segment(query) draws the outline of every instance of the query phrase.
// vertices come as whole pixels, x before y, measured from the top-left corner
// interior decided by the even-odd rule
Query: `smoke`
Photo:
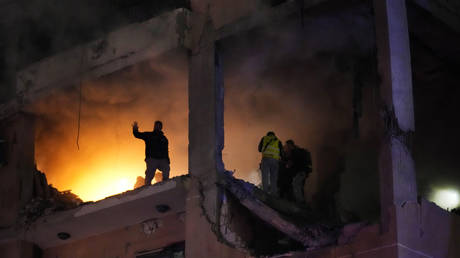
[[[300,146],[312,151],[314,173],[308,178],[307,192],[311,195],[325,185],[335,185],[339,181],[340,188],[331,189],[340,209],[355,212],[361,217],[371,217],[378,213],[378,183],[377,158],[379,134],[378,113],[378,83],[375,71],[375,48],[372,15],[367,7],[353,7],[345,10],[324,12],[320,15],[313,14],[305,17],[305,27],[301,27],[299,17],[222,40],[220,46],[223,55],[225,87],[225,145],[223,156],[226,168],[235,171],[236,176],[255,183],[261,181],[257,170],[260,158],[257,148],[260,138],[269,131],[274,131],[283,142],[291,138]],[[80,151],[76,149],[77,121],[79,92],[77,86],[37,104],[38,123],[37,134],[37,164],[46,173],[49,181],[61,189],[71,189],[85,199],[82,193],[91,181],[101,188],[105,185],[117,185],[106,183],[113,178],[129,178],[129,186],[134,185],[136,177],[143,174],[145,167],[142,141],[133,138],[130,125],[135,120],[139,121],[142,130],[152,130],[154,120],[162,120],[170,145],[172,176],[187,173],[187,131],[188,121],[186,52],[175,52],[156,60],[140,64],[93,82],[85,83],[82,88],[83,97],[81,119]],[[457,110],[456,105],[424,105],[436,99],[426,100],[427,96],[432,96],[432,91],[416,88],[427,78],[415,78],[417,129],[415,154],[420,192],[426,197],[434,182],[439,186],[458,178],[454,146],[459,141],[448,138],[456,133],[453,128],[443,135],[443,126],[429,125],[433,116],[446,121],[450,119],[448,114],[440,116],[441,111],[447,109]],[[363,84],[362,95],[363,112],[360,122],[360,138],[353,139],[353,97],[354,75],[358,69]],[[62,34],[62,39],[53,39],[52,48],[61,48],[74,40]],[[101,14],[89,11],[87,23],[92,25],[96,16],[101,20]],[[433,180],[433,173],[448,180]],[[441,159],[450,161],[446,164],[439,164]],[[107,196],[108,191],[97,195]],[[446,141],[450,147],[444,150]],[[430,155],[434,152],[443,153],[438,155]],[[444,127],[455,128],[446,123]],[[443,80],[436,84],[444,85]]]
[[[372,26],[365,11],[359,9],[352,12],[307,18],[304,28],[300,27],[300,21],[296,18],[283,23],[223,40],[221,44],[224,64],[225,90],[225,147],[223,153],[224,161],[227,169],[236,171],[237,176],[255,183],[261,181],[257,171],[260,155],[256,150],[260,139],[268,131],[274,131],[283,142],[291,138],[300,146],[312,151],[314,173],[310,176],[308,192],[312,193],[317,185],[329,182],[331,177],[338,177],[340,172],[355,180],[357,174],[378,174],[372,165],[357,166],[360,160],[348,157],[345,153],[353,146],[355,157],[364,152],[368,153],[374,141],[373,111],[372,87],[363,87],[363,110],[360,141],[352,141],[352,109],[353,67],[358,59],[371,55],[373,44]],[[170,141],[171,175],[176,176],[187,172],[188,118],[186,52],[175,52],[156,60],[140,64],[92,82],[85,82],[82,87],[82,106],[79,151],[76,146],[79,87],[69,89],[38,104],[35,109],[38,116],[36,156],[38,167],[47,174],[49,181],[60,189],[71,189],[85,200],[96,199],[118,192],[121,184],[132,186],[145,169],[143,147],[143,142],[134,138],[131,133],[131,123],[135,120],[139,121],[142,131],[152,130],[154,120],[163,120],[165,132]],[[364,183],[371,193],[377,183],[375,178],[371,177]],[[327,164],[339,164],[342,155],[348,162],[345,171],[338,171],[341,167]],[[364,173],[353,171],[357,167]],[[373,83],[372,78],[363,78]]]
[[[378,138],[376,120],[377,116],[375,99],[376,83],[375,71],[372,71],[374,42],[372,18],[367,8],[358,8],[339,13],[333,12],[321,16],[307,17],[304,29],[297,18],[275,25],[223,40],[222,44],[225,75],[225,146],[223,156],[227,169],[236,170],[236,175],[250,181],[254,178],[260,159],[257,147],[260,140],[268,131],[274,131],[283,142],[291,138],[300,146],[312,151],[314,173],[308,179],[308,191],[310,195],[316,191],[315,187],[329,184],[332,196],[337,189],[331,189],[332,181],[341,181],[348,183],[340,188],[339,200],[344,202],[344,209],[353,210],[356,206],[353,199],[364,192],[369,192],[378,207],[376,152],[374,147]],[[363,72],[363,115],[360,126],[360,139],[354,139],[352,135],[353,123],[353,96],[354,70],[359,65],[363,68],[362,59],[368,72]],[[366,217],[376,209],[362,212]],[[356,187],[361,187],[362,191],[356,193]],[[358,159],[365,156],[366,160]]]
[[[357,216],[363,218],[375,218],[379,213],[378,157],[380,133],[378,76],[376,70],[373,18],[370,10],[364,7],[306,16],[304,29],[298,19],[294,19],[223,40],[226,97],[225,110],[225,140],[224,159],[227,169],[236,170],[236,175],[252,182],[261,158],[257,146],[261,137],[268,131],[274,131],[281,140],[293,139],[297,144],[310,150],[313,158],[313,173],[307,180],[307,191],[310,196],[321,188],[330,190],[345,220]],[[459,141],[458,126],[453,118],[453,110],[458,110],[458,80],[454,69],[434,54],[430,54],[416,39],[411,38],[411,50],[414,75],[414,89],[416,130],[413,153],[416,164],[417,182],[420,196],[429,199],[439,188],[460,189],[457,160]],[[362,85],[362,100],[363,112],[360,122],[360,139],[353,139],[353,76],[357,71]],[[331,185],[339,185],[340,189],[331,189]]]
[[[323,16],[308,17],[305,23],[305,28],[300,27],[300,21],[296,19],[228,39],[223,41],[226,93],[225,114],[226,146],[223,153],[227,168],[236,169],[238,175],[246,179],[248,171],[254,171],[258,166],[260,155],[257,151],[257,146],[261,137],[268,131],[274,131],[281,140],[293,139],[298,145],[311,150],[315,161],[323,158],[317,156],[319,150],[331,146],[335,151],[344,152],[352,140],[353,112],[352,108],[353,68],[357,60],[371,56],[374,47],[371,17],[364,9],[358,9],[349,12],[333,13]],[[361,141],[366,142],[373,136],[372,123],[374,113],[372,93],[376,89],[372,85],[364,88],[364,115],[361,128]],[[375,78],[363,78],[371,83],[375,83]]]
[[[177,51],[166,55],[156,60],[139,64],[92,82],[84,82],[82,86],[81,120],[79,142],[79,150],[77,146],[79,91],[78,87],[67,89],[36,104],[34,108],[37,115],[36,150],[36,160],[39,169],[45,172],[50,182],[62,190],[71,189],[85,200],[93,200],[128,189],[135,183],[137,176],[143,175],[145,170],[144,157],[144,142],[133,137],[131,125],[133,121],[139,121],[140,131],[152,131],[155,119],[163,121],[163,129],[170,142],[171,176],[187,173],[188,123],[187,78],[188,72],[185,52]]]
[[[128,19],[117,8],[116,4],[105,1],[44,1],[32,0],[19,5],[21,16],[18,18],[20,22],[15,31],[18,36],[18,67],[22,67],[46,57],[67,49],[79,44],[88,42],[97,38],[121,25],[128,23]]]
[[[1,4],[2,22],[0,26],[0,33],[6,37],[0,37],[0,95],[0,104],[14,97],[14,84],[16,71],[44,58],[66,50],[78,45],[103,37],[107,33],[127,24],[144,21],[165,11],[188,6],[188,0],[150,1],[132,1],[118,0],[114,1],[96,0],[62,1],[56,0],[30,0],[26,1],[8,1]],[[1,66],[5,63],[6,69]]]

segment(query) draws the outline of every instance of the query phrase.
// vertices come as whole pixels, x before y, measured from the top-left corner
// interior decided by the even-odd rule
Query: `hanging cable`
[[[79,145],[80,131],[81,119],[81,115],[82,97],[82,78],[83,74],[82,70],[83,66],[84,53],[85,53],[83,49],[82,50],[80,63],[79,72],[79,100],[78,115],[77,132],[76,143],[78,151],[80,147]]]
[[[76,142],[77,148],[79,151],[79,145],[80,129],[81,117],[81,113],[82,95],[82,82],[80,77],[79,90],[79,100],[78,117],[77,131],[77,135]]]

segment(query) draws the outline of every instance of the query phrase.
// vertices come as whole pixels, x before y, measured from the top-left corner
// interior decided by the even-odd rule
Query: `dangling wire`
[[[80,71],[79,80],[79,98],[78,117],[77,132],[76,143],[78,151],[79,149],[79,143],[80,133],[81,115],[82,97],[82,78],[83,74],[82,70],[83,66],[83,61],[84,55],[85,53],[83,49],[82,50],[79,71]]]
[[[80,131],[81,113],[82,95],[82,84],[81,79],[80,77],[79,90],[79,100],[78,117],[77,135],[76,142],[78,151],[79,149],[79,141]]]

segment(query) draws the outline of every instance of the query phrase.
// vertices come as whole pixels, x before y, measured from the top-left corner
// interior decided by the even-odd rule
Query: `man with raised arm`
[[[151,182],[155,175],[157,169],[162,172],[163,181],[169,179],[170,166],[170,162],[168,148],[168,140],[165,136],[162,130],[162,121],[155,121],[154,126],[154,130],[150,132],[139,132],[138,124],[135,120],[132,126],[134,137],[144,140],[145,144],[145,160],[146,164],[145,179],[145,185],[151,185]]]

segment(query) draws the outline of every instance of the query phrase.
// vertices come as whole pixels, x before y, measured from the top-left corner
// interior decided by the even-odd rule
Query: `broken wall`
[[[390,230],[382,234],[379,224],[370,225],[360,224],[354,224],[346,225],[338,242],[337,246],[306,252],[296,252],[289,254],[289,257],[299,258],[303,257],[320,258],[350,257],[365,258],[412,257],[421,257],[452,258],[460,256],[460,250],[458,246],[458,240],[460,236],[460,217],[450,213],[425,200],[421,200],[421,203],[409,203],[401,207],[394,207],[399,214],[409,215],[402,221],[396,222],[395,213],[390,217]]]
[[[0,202],[0,228],[10,226],[15,223],[19,210],[32,198],[33,192],[33,177],[35,169],[34,146],[34,118],[31,114],[18,113],[10,118],[0,122],[0,138],[6,141],[5,145],[7,157],[6,158],[6,164],[0,167]]]

